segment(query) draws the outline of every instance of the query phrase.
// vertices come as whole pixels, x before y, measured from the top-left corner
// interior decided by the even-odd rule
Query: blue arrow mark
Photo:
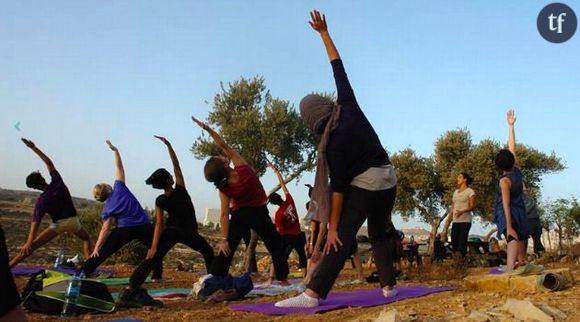
[[[21,122],[20,121],[18,122],[14,125],[14,128],[18,131],[20,131],[20,126]]]

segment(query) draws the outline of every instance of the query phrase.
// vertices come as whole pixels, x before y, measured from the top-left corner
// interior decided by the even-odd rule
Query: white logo
[[[562,34],[562,27],[563,23],[565,20],[566,19],[562,18],[566,16],[566,13],[561,13],[556,17],[552,12],[548,18],[549,20],[549,29],[552,31],[557,31],[558,34]],[[558,21],[557,22],[557,27],[554,26],[554,20]]]

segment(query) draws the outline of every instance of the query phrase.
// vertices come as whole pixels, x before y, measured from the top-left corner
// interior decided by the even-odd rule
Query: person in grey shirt
[[[528,218],[528,227],[529,235],[526,239],[526,250],[528,245],[528,241],[530,237],[533,239],[533,243],[534,253],[539,256],[545,251],[544,247],[541,240],[542,228],[542,224],[540,219],[540,215],[537,202],[535,198],[531,195],[529,190],[524,186],[523,200]]]

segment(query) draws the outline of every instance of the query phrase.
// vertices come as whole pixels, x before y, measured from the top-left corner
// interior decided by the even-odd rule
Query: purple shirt
[[[117,227],[121,228],[141,225],[146,224],[150,224],[149,218],[134,195],[128,189],[124,182],[116,180],[114,184],[112,193],[110,195],[107,199],[103,208],[101,215],[102,220],[105,221],[111,217],[117,218]]]
[[[37,200],[34,209],[32,221],[36,222],[40,222],[45,214],[49,214],[53,222],[63,219],[73,217],[77,215],[76,209],[73,204],[72,198],[68,189],[64,183],[58,171],[55,170],[50,172],[51,182],[40,195]]]

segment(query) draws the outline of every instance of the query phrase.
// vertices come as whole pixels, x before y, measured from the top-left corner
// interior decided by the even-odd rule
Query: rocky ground
[[[551,293],[540,293],[530,294],[516,291],[481,291],[466,287],[464,279],[467,275],[487,275],[487,268],[475,268],[465,269],[455,267],[452,262],[434,265],[426,264],[421,268],[409,267],[404,268],[410,278],[399,285],[457,286],[455,291],[435,294],[420,298],[406,300],[379,307],[344,309],[316,315],[297,315],[274,317],[257,314],[236,312],[229,309],[230,303],[205,303],[193,298],[185,298],[166,301],[164,308],[147,310],[143,309],[121,310],[112,314],[82,316],[78,320],[103,321],[125,318],[146,321],[336,321],[378,321],[379,316],[386,321],[387,312],[395,310],[401,321],[525,321],[522,317],[518,318],[502,308],[509,299],[511,306],[525,312],[534,311],[531,307],[520,308],[524,303],[512,303],[510,299],[527,300],[537,308],[551,309],[555,321],[580,321],[580,282],[562,291]],[[147,288],[190,288],[202,272],[202,265],[198,255],[185,248],[179,247],[171,252],[165,262],[165,283],[147,284]],[[7,240],[11,253],[16,252],[25,238],[29,224],[29,209],[11,205],[9,210],[6,206],[0,214],[0,221],[7,235]],[[41,249],[25,263],[49,266],[57,249],[54,244]],[[580,281],[580,267],[575,263],[544,262],[548,268],[569,268],[576,281]],[[107,265],[115,271],[117,276],[129,276],[133,267],[125,264]],[[364,284],[335,287],[334,291],[376,287],[376,284]],[[339,282],[354,280],[354,273],[348,263]],[[54,321],[55,317],[36,314],[29,314],[30,321]],[[279,300],[288,296],[251,299],[237,302],[270,302]],[[186,267],[193,266],[194,272],[177,271],[176,268],[180,262],[186,263]],[[213,241],[216,232],[208,229],[201,232]],[[28,279],[24,277],[17,277],[16,282],[22,288]],[[262,282],[265,278],[265,274],[254,276],[255,282]],[[241,271],[239,265],[234,268],[234,273]],[[123,287],[114,287],[111,291],[118,291]],[[371,273],[365,268],[365,276]]]

